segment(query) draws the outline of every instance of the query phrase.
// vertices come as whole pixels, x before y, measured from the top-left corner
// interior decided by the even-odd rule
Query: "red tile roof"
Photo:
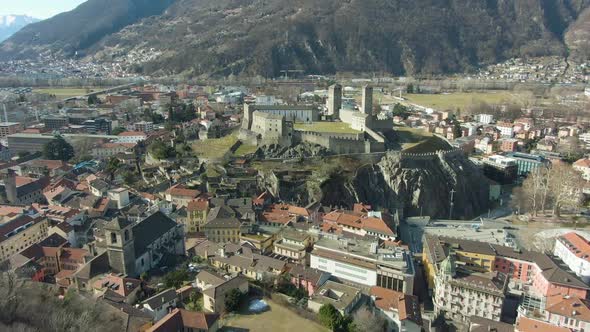
[[[570,330],[564,327],[559,327],[552,324],[532,319],[524,316],[520,316],[518,320],[515,327],[515,331],[522,332],[571,332]]]
[[[375,286],[370,289],[371,296],[374,300],[376,306],[385,311],[390,311],[394,310],[398,312],[399,318],[401,320],[409,320],[414,322],[420,326],[422,323],[421,312],[419,302],[417,297],[412,295],[407,295],[403,293]]]
[[[188,202],[187,209],[188,212],[201,211],[205,211],[207,210],[209,206],[209,202],[204,200],[195,200]]]
[[[590,243],[582,236],[575,232],[571,232],[558,237],[558,241],[565,245],[568,250],[572,253],[578,257],[587,260],[585,261],[590,261]]]

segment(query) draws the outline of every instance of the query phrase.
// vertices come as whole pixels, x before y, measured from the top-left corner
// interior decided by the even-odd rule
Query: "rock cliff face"
[[[437,218],[448,218],[452,194],[453,202],[452,218],[473,218],[487,209],[489,200],[489,186],[488,181],[483,175],[480,170],[459,151],[451,151],[428,154],[412,155],[388,154],[376,165],[366,166],[360,169],[352,180],[352,195],[356,200],[370,203],[379,208],[386,208],[392,211],[398,210],[406,216],[415,216],[420,214]]]
[[[388,153],[377,163],[366,163],[352,172],[336,168],[330,172],[297,172],[297,176],[271,172],[261,177],[259,184],[283,200],[306,204],[316,199],[326,206],[350,208],[356,202],[370,203],[375,209],[386,209],[401,216],[416,216],[421,215],[448,219],[452,192],[453,206],[452,218],[472,218],[484,212],[488,208],[489,194],[489,183],[480,170],[459,151],[442,151],[437,153],[417,154]]]

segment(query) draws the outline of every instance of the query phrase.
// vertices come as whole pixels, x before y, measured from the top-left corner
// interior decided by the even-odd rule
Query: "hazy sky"
[[[11,15],[9,14],[27,15],[42,19],[46,19],[62,12],[71,10],[87,0],[0,0],[0,15]]]

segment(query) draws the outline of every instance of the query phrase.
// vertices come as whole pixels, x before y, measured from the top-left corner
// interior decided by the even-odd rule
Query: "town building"
[[[229,279],[217,282],[209,287],[202,290],[203,296],[204,310],[210,312],[222,313],[226,311],[225,303],[227,294],[232,290],[237,289],[244,294],[248,292],[249,286],[247,279],[242,276],[237,276]]]
[[[18,253],[27,248],[43,240],[48,236],[48,221],[45,217],[38,216],[20,215],[13,219],[5,222],[0,225],[0,261],[2,261],[14,254]]]
[[[558,257],[579,277],[587,284],[590,280],[590,244],[586,238],[575,232],[571,232],[557,237],[553,254]]]
[[[507,184],[511,184],[517,181],[518,175],[518,167],[517,163],[515,159],[499,155],[495,155],[484,158],[482,161],[484,175],[490,179],[503,185]]]
[[[335,281],[327,281],[308,300],[307,306],[309,310],[318,313],[323,305],[330,304],[334,306],[343,316],[349,315],[361,298],[361,292],[358,288],[334,282]]]
[[[370,288],[370,293],[371,299],[375,307],[387,318],[388,328],[394,331],[418,332],[422,331],[423,322],[422,321],[420,304],[418,299],[415,295],[410,295],[384,288],[375,286]]]
[[[0,138],[6,138],[7,136],[21,132],[24,128],[22,124],[17,122],[0,122]]]
[[[327,272],[338,278],[364,286],[378,286],[409,294],[413,293],[415,273],[413,261],[410,254],[399,246],[392,249],[380,248],[377,241],[352,240],[331,235],[324,235],[315,243],[310,258],[310,266],[321,271]]]
[[[306,292],[307,296],[311,297],[331,276],[329,273],[308,267],[305,265],[295,264],[290,266],[289,272],[288,272],[291,277],[291,283],[297,287],[297,288],[302,289]]]
[[[201,193],[199,190],[187,188],[187,187],[181,184],[178,184],[171,187],[164,192],[166,201],[172,203],[178,207],[184,207],[188,206],[189,202],[195,200]]]
[[[216,313],[207,313],[190,311],[183,309],[175,308],[168,314],[158,321],[152,326],[145,331],[148,332],[215,332],[219,330],[220,316]]]
[[[518,176],[526,176],[531,172],[543,166],[548,165],[549,161],[542,157],[537,155],[528,154],[519,152],[507,153],[506,156],[515,160],[518,167]]]
[[[582,158],[573,163],[573,168],[576,170],[581,173],[582,177],[587,181],[590,181],[590,159],[586,158]]]
[[[145,300],[141,303],[143,311],[151,315],[156,322],[163,318],[172,310],[178,306],[178,300],[176,291],[174,288],[170,288],[156,294],[149,298]]]
[[[137,132],[149,133],[153,131],[154,131],[154,123],[152,122],[142,121],[140,122],[134,123],[133,128],[134,126],[134,131]]]
[[[439,271],[435,279],[435,289],[433,300],[436,313],[443,314],[448,318],[458,322],[462,322],[466,323],[471,316],[478,316],[497,321],[500,320],[508,283],[508,278],[503,273],[477,273],[465,271],[458,272],[455,263],[454,253],[451,253],[440,265]]]
[[[143,132],[137,131],[128,131],[120,133],[117,137],[117,142],[120,143],[134,143],[136,144],[147,139],[147,134]]]
[[[278,240],[274,242],[273,253],[280,256],[286,257],[295,262],[306,264],[307,255],[307,251],[311,246],[312,242],[309,234],[292,230],[286,230],[281,232]]]
[[[240,239],[240,234],[241,222],[237,219],[234,211],[227,206],[223,205],[212,208],[207,216],[207,222],[202,228],[207,239],[214,242],[223,243],[230,242],[239,243]]]
[[[157,212],[137,223],[133,223],[125,218],[117,217],[105,224],[104,229],[105,244],[108,254],[109,265],[115,273],[123,273],[130,276],[137,276],[144,272],[156,267],[166,254],[179,255],[184,255],[184,234],[182,225],[179,225],[161,212]]]
[[[187,203],[187,217],[185,227],[185,232],[189,233],[200,232],[202,231],[202,227],[206,224],[209,211],[210,211],[209,202],[205,200],[194,200]]]

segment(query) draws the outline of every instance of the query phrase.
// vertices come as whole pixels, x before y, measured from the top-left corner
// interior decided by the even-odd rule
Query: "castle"
[[[336,84],[329,87],[326,118],[332,121],[345,123],[358,133],[316,132],[295,129],[294,123],[305,123],[310,124],[320,121],[320,114],[318,109],[312,106],[288,105],[266,105],[244,104],[244,117],[240,134],[240,139],[260,146],[265,145],[275,145],[290,146],[300,143],[308,143],[320,145],[337,154],[385,152],[385,138],[379,131],[393,129],[393,123],[391,119],[379,121],[373,113],[373,88],[369,86],[364,86],[362,92],[362,102],[360,110],[342,107],[342,85]]]

